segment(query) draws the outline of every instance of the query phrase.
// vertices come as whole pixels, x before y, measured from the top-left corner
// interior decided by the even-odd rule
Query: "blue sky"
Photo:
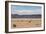
[[[20,6],[16,5],[11,5],[11,9],[13,14],[17,11],[15,10],[20,10],[18,11],[25,10],[31,10],[33,12],[31,13],[36,13],[41,14],[41,6],[24,6],[18,5]]]

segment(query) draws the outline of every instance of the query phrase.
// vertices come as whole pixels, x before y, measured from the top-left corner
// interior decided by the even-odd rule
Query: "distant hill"
[[[12,14],[11,17],[14,18],[41,18],[41,16],[42,15],[38,14],[33,15],[35,14],[31,15],[24,15]]]

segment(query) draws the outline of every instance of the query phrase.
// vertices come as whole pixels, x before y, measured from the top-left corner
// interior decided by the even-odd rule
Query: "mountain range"
[[[11,18],[41,18],[41,15],[39,14],[27,15],[21,15],[15,14],[11,14]]]

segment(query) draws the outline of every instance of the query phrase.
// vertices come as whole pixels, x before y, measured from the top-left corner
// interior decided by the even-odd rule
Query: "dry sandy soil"
[[[41,19],[39,18],[35,18],[37,19],[33,18],[34,19],[28,18],[20,18],[22,19],[18,18],[12,18],[11,21],[11,27],[14,28],[27,28],[36,27],[40,27],[41,25]]]

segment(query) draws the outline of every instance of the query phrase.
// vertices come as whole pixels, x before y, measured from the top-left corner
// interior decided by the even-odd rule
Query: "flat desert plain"
[[[41,18],[12,18],[11,21],[11,28],[30,28],[37,27],[41,27]]]

